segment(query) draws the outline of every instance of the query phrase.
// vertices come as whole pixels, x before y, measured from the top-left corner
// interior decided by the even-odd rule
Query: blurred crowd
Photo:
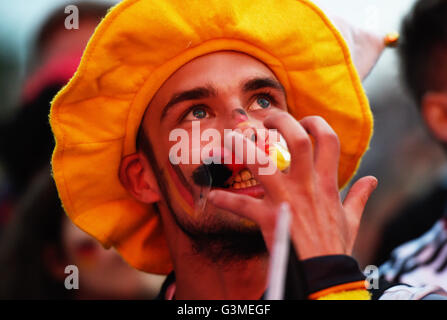
[[[28,298],[37,299],[149,299],[158,293],[163,277],[144,274],[129,267],[114,250],[107,250],[75,226],[65,215],[50,173],[49,163],[54,144],[48,120],[50,102],[59,89],[71,78],[79,63],[83,50],[95,28],[108,9],[108,5],[88,1],[76,3],[80,13],[79,30],[69,30],[64,27],[65,18],[64,5],[47,14],[34,38],[26,78],[20,86],[20,99],[10,112],[0,112],[0,299]],[[427,55],[435,38],[446,40],[438,48],[447,48],[447,23],[436,25],[447,18],[447,11],[440,10],[438,20],[427,15],[426,20],[434,22],[425,30],[411,30],[415,22],[404,24],[407,34],[425,34],[424,41],[405,41],[399,53],[401,57],[400,80],[408,90],[396,90],[393,84],[384,83],[381,88],[369,96],[375,119],[375,135],[357,176],[372,174],[379,179],[379,187],[369,203],[363,218],[354,254],[363,267],[369,264],[379,265],[387,260],[394,248],[427,232],[444,215],[447,196],[447,176],[445,165],[444,145],[447,138],[431,127],[430,116],[442,119],[443,114],[425,114],[421,94],[429,89],[438,90],[441,82],[447,80],[446,72],[441,80],[435,75],[423,71],[447,67],[442,61],[443,53],[436,52],[437,66],[426,64]],[[67,276],[65,269],[66,265],[76,265],[79,269],[80,279],[79,290],[66,290],[64,282]],[[0,73],[0,84],[6,85],[5,75]],[[422,25],[428,21],[417,21]],[[3,59],[2,66],[8,63]]]
[[[4,177],[0,182],[0,299],[149,299],[156,296],[164,277],[144,274],[128,266],[115,250],[106,250],[99,243],[76,227],[66,216],[60,203],[55,185],[51,177],[49,164],[54,143],[48,120],[51,99],[73,75],[80,61],[81,56],[89,38],[97,25],[108,10],[108,5],[89,1],[76,3],[79,13],[79,29],[65,29],[65,5],[55,9],[47,15],[36,34],[32,50],[29,71],[22,87],[20,100],[11,117],[3,120],[0,127],[0,160]],[[70,265],[77,266],[79,277],[78,290],[67,290],[65,280],[70,274],[65,268]]]

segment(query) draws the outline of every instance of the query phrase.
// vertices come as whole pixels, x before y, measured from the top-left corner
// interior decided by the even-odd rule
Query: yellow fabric
[[[290,112],[298,119],[310,115],[320,115],[328,121],[338,134],[341,141],[341,160],[339,170],[340,187],[345,185],[354,174],[361,157],[367,149],[372,132],[372,117],[368,103],[344,40],[322,12],[312,2],[291,0],[212,0],[202,1],[166,0],[161,1],[131,0],[122,2],[112,9],[98,27],[88,44],[77,72],[68,84],[58,94],[52,103],[50,122],[57,142],[52,159],[53,174],[64,208],[76,225],[100,241],[106,247],[114,246],[132,266],[148,272],[165,274],[173,269],[160,220],[150,206],[137,202],[125,191],[118,178],[118,170],[121,158],[136,151],[135,142],[138,128],[146,107],[163,82],[177,69],[194,58],[211,52],[230,50],[246,53],[264,62],[276,75],[286,89]]]
[[[341,291],[341,292],[332,293],[322,297],[321,297],[316,300],[371,300],[371,296],[369,292],[368,291],[363,289],[358,289],[360,290]]]

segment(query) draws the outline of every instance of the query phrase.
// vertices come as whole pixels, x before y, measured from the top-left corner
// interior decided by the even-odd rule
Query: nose
[[[232,115],[233,119],[237,120],[239,119],[243,121],[249,120],[248,119],[248,115],[244,109],[242,108],[237,108],[233,110],[232,111]]]
[[[232,120],[234,121],[235,125],[233,129],[240,129],[245,137],[255,142],[255,144],[257,140],[257,136],[256,127],[252,121],[250,121],[250,119],[247,113],[244,109],[240,108],[237,108],[232,111]]]

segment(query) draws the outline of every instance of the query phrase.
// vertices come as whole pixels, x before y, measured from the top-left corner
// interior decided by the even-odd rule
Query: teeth
[[[232,188],[237,189],[247,188],[250,187],[255,186],[259,184],[254,178],[254,177],[248,169],[243,169],[240,173],[235,176],[234,175],[233,181]]]
[[[251,187],[255,186],[259,184],[255,179],[252,178],[246,181],[238,182],[234,182],[232,186],[235,189],[239,189]]]
[[[247,182],[249,182],[251,186],[255,186],[259,184],[255,179],[251,179]]]
[[[243,182],[244,181],[248,181],[251,177],[252,179],[252,176],[249,170],[244,169],[244,170],[240,172],[240,174]]]

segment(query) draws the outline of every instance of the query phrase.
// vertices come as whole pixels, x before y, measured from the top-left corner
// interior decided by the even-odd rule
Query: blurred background
[[[445,153],[441,146],[430,136],[423,123],[418,108],[403,84],[403,77],[399,69],[399,59],[397,49],[386,49],[371,73],[363,83],[374,115],[374,135],[370,147],[354,180],[366,175],[373,175],[378,178],[379,185],[369,202],[363,216],[354,254],[362,266],[382,263],[388,256],[391,250],[403,241],[413,239],[430,228],[444,211],[434,214],[428,212],[423,216],[410,219],[409,207],[413,201],[424,197],[434,189],[445,176]],[[383,0],[365,0],[361,1],[349,0],[314,0],[318,5],[339,16],[354,25],[378,35],[384,35],[393,31],[400,31],[403,18],[409,13],[416,1],[412,0],[389,1]],[[394,234],[398,224],[402,224],[402,238]]]
[[[106,250],[95,240],[73,225],[64,213],[53,181],[50,176],[49,161],[54,144],[48,121],[50,101],[57,92],[74,74],[89,37],[114,1],[63,1],[59,0],[31,1],[0,1],[0,95],[1,99],[0,116],[0,299],[153,299],[157,294],[165,277],[146,274],[132,268],[113,250]],[[64,270],[69,264],[77,267],[76,273]],[[72,19],[66,20],[68,16],[77,13],[79,17],[78,23]],[[66,290],[67,280],[69,286],[75,285],[79,290]],[[78,282],[68,275],[77,276]],[[74,9],[67,5],[77,5]]]
[[[48,161],[53,145],[47,119],[50,99],[68,80],[75,70],[87,41],[100,19],[116,1],[17,0],[13,1],[0,1],[0,241],[0,298],[151,298],[156,294],[163,278],[144,274],[130,268],[111,250],[105,251],[87,236],[78,233],[61,211],[54,186],[49,176]],[[358,236],[355,255],[362,266],[383,262],[383,258],[395,244],[391,242],[384,243],[384,231],[407,203],[422,196],[437,184],[444,171],[444,152],[426,132],[417,109],[402,84],[396,49],[387,49],[364,84],[375,117],[375,132],[370,149],[363,160],[358,176],[373,175],[379,179],[379,186],[368,204]],[[317,4],[357,26],[379,34],[399,30],[403,16],[408,13],[415,0],[390,1],[386,0],[314,0]],[[60,291],[65,275],[61,267],[71,263],[80,266],[80,274],[89,274],[82,286],[86,290],[74,296]],[[78,5],[80,18],[79,29],[66,30],[63,23],[68,14],[63,10],[70,4]],[[426,224],[428,230],[437,217],[421,217],[414,224]]]

